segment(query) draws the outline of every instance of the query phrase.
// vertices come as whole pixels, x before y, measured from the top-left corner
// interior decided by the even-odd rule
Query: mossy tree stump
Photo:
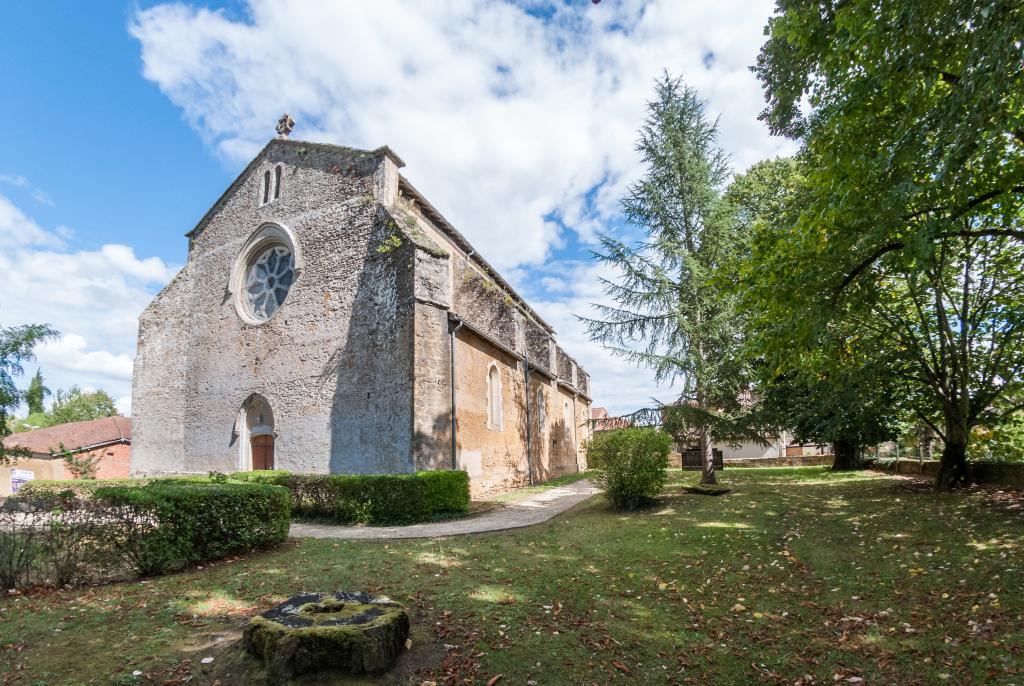
[[[243,635],[243,643],[247,651],[263,661],[270,679],[287,679],[297,675],[328,669],[343,670],[355,674],[384,672],[392,667],[400,654],[409,635],[409,618],[403,607],[386,597],[359,593],[340,592],[331,594],[317,593],[299,595],[251,620]]]

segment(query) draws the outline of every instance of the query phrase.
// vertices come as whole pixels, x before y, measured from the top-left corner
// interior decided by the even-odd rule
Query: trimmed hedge
[[[150,480],[144,479],[118,478],[119,479],[89,480],[70,479],[66,480],[38,480],[28,481],[12,497],[23,498],[75,497],[88,498],[99,488],[113,486],[138,487],[147,485]]]
[[[463,513],[468,511],[470,503],[469,474],[460,470],[456,471],[430,471],[420,472],[416,475],[424,482],[426,503],[427,510],[433,515],[452,512]]]
[[[258,483],[262,484],[277,485],[287,487],[287,481],[294,473],[282,470],[255,470],[251,471],[232,472],[226,475],[227,480],[235,482]]]
[[[37,482],[8,498],[0,509],[0,588],[17,588],[39,584],[59,586],[124,579],[127,573],[155,574],[236,553],[276,545],[286,540],[290,522],[290,492],[278,486],[240,483],[213,483],[187,479],[139,480]]]
[[[413,474],[387,475],[288,475],[277,482],[292,492],[294,513],[302,517],[344,523],[382,524],[407,524],[436,518],[446,514],[467,512],[469,505],[469,481],[466,472],[421,472]]]
[[[191,476],[85,481],[47,481],[31,482],[24,487],[34,495],[63,493],[69,491],[80,497],[90,497],[101,489],[111,486],[134,490],[143,487],[232,484],[267,485],[283,487],[292,494],[292,514],[305,518],[342,523],[357,523],[379,525],[416,523],[468,512],[470,501],[469,476],[465,471],[424,471],[411,474],[336,475],[298,474],[280,470],[265,470]]]
[[[115,528],[120,539],[117,544],[128,562],[143,574],[162,573],[174,567],[216,559],[233,553],[274,546],[287,540],[290,519],[290,495],[285,488],[264,484],[166,483],[157,481],[141,488],[123,485],[98,487],[93,491],[92,500],[110,508],[118,524]]]
[[[15,495],[19,497],[64,497],[91,498],[97,489],[111,487],[139,488],[155,484],[208,484],[212,482],[208,475],[185,475],[168,477],[133,477],[106,479],[33,480],[24,484]]]

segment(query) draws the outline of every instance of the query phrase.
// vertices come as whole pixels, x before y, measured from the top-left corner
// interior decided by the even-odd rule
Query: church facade
[[[468,471],[475,493],[505,489],[586,468],[581,444],[590,434],[590,377],[556,342],[553,330],[398,171],[404,164],[388,147],[369,151],[278,138],[266,145],[190,233],[187,263],[141,315],[134,374],[132,473],[140,476],[275,468],[303,473],[394,473],[453,468]]]

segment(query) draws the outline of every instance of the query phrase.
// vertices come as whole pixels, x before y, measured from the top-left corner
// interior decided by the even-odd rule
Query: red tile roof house
[[[67,468],[61,456],[57,455],[61,446],[80,457],[89,456],[99,457],[97,479],[129,477],[131,448],[131,419],[126,417],[115,416],[93,420],[67,423],[51,427],[13,434],[4,439],[4,445],[9,448],[18,447],[31,451],[31,457],[18,457],[9,464],[0,466],[0,497],[8,496],[26,481],[47,479],[62,480],[74,478]]]
[[[602,407],[593,407],[591,410],[591,418],[593,422],[594,431],[602,431],[623,428],[627,428],[631,426],[631,422],[621,417],[616,417],[610,416],[607,409]]]

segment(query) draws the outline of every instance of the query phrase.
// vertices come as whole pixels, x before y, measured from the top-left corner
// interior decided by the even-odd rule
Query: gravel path
[[[424,538],[469,534],[517,528],[542,523],[600,492],[585,479],[569,485],[555,488],[526,497],[496,511],[464,519],[391,527],[345,526],[299,523],[293,523],[290,528],[290,537],[300,537],[350,539],[379,539]]]

